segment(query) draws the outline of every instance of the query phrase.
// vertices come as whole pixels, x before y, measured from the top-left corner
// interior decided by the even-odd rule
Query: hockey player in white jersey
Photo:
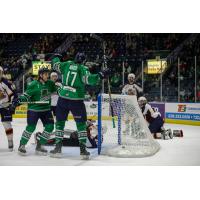
[[[161,138],[166,139],[171,139],[173,138],[173,134],[171,130],[172,129],[165,129],[164,126],[164,120],[159,112],[153,109],[150,104],[148,104],[147,100],[145,97],[141,96],[138,100],[138,103],[141,109],[142,113],[148,124],[148,127],[154,138],[156,139],[160,138],[160,136],[158,137],[161,133]]]
[[[125,130],[122,132],[128,136],[131,130],[131,135],[136,135],[137,129],[136,131],[137,127],[136,120],[137,122],[137,116],[134,115],[132,104],[125,106],[126,114],[124,116]],[[143,91],[141,87],[137,84],[135,82],[135,74],[131,73],[128,76],[128,81],[129,83],[124,86],[122,90],[122,94],[125,95],[136,95],[138,97],[142,95]]]
[[[137,113],[135,110],[134,106],[133,105],[131,101],[130,104],[127,102],[126,101],[125,106],[124,111],[125,109],[124,120],[123,118],[125,125],[125,131],[124,129],[123,134],[129,135],[131,133],[132,136],[136,136],[137,134],[137,126],[136,122],[138,118]],[[136,95],[137,93],[135,88],[129,88],[128,91],[127,95]]]
[[[133,89],[136,90],[136,96],[139,97],[142,95],[143,91],[141,87],[137,84],[135,82],[135,74],[131,73],[129,74],[128,75],[128,84],[125,85],[122,90],[122,94],[124,95],[128,95],[128,93],[129,89]]]
[[[4,68],[0,67],[0,111],[2,124],[5,130],[6,135],[8,140],[8,147],[11,152],[13,149],[13,130],[11,122],[12,122],[12,118],[13,110],[11,106],[11,100],[14,98],[15,94],[10,83],[3,77],[3,69]]]

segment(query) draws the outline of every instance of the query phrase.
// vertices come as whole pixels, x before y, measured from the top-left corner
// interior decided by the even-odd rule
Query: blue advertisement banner
[[[183,120],[187,120],[200,121],[200,114],[185,113],[174,113],[166,112],[166,118],[171,119]]]

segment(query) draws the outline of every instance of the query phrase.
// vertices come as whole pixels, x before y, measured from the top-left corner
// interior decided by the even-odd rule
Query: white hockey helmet
[[[142,107],[147,103],[147,99],[143,96],[142,96],[138,98],[138,103],[140,107]]]
[[[142,96],[138,98],[138,101],[146,101],[147,103],[147,99],[143,96]]]
[[[128,79],[131,78],[135,79],[135,74],[131,73],[129,74],[128,75]]]
[[[52,72],[50,75],[50,77],[57,76],[58,78],[58,74],[56,72]]]

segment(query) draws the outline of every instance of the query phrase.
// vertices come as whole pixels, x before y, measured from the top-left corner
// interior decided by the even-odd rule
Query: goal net
[[[154,140],[139,107],[136,96],[124,95],[118,95],[112,94],[112,99],[110,103],[109,94],[100,94],[98,97],[98,153],[109,156],[118,157],[130,158],[131,157],[142,157],[151,156],[160,150],[160,146],[158,142]],[[115,128],[114,128],[111,115],[111,105],[112,107],[114,116]],[[103,130],[105,126],[107,129],[106,134]]]

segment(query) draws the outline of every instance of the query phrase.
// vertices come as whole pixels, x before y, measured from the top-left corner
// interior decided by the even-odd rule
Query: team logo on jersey
[[[178,105],[178,112],[186,112],[186,105]]]
[[[51,97],[49,91],[48,93],[48,89],[42,89],[41,92],[41,101],[45,101],[50,99]]]
[[[93,104],[90,105],[90,108],[96,108],[97,106],[97,105],[93,103]]]

